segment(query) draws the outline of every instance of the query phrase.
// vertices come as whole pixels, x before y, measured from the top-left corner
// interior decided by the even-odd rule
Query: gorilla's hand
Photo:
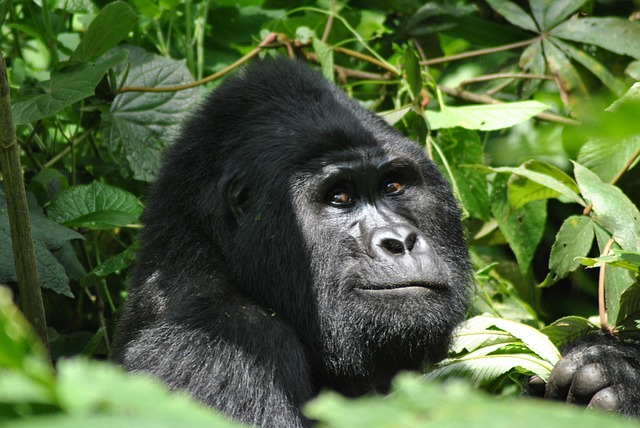
[[[614,339],[600,335],[594,335],[570,348],[554,368],[546,385],[542,384],[540,379],[535,377],[531,379],[530,386],[535,395],[540,395],[550,399],[585,405],[592,408],[619,412],[631,416],[640,417],[640,350],[636,347],[622,343]]]

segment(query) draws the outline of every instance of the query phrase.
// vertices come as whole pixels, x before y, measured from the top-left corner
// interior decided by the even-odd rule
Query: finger
[[[530,395],[538,397],[543,397],[545,392],[546,383],[540,376],[535,375],[530,377],[528,383],[528,387]]]
[[[614,412],[620,410],[620,400],[618,395],[613,387],[608,387],[597,392],[590,401],[588,405],[588,409],[597,409]]]
[[[592,398],[596,393],[610,385],[604,369],[601,364],[593,363],[584,366],[577,370],[574,376],[567,398],[568,403],[585,404],[589,403]]]
[[[570,359],[561,359],[555,366],[550,375],[545,391],[544,398],[565,401],[567,397],[574,376],[578,367],[577,363]]]

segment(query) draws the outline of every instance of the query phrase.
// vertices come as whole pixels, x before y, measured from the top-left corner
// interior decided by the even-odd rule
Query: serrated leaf
[[[640,26],[640,22],[614,17],[595,18],[591,17],[575,19],[564,21],[548,32],[554,36],[582,43],[592,44],[603,48],[621,55],[627,55],[636,59],[640,59]]]
[[[138,20],[137,14],[133,10],[127,3],[120,1],[116,1],[107,4],[94,19],[81,39],[79,44],[70,57],[70,61],[77,61],[81,62],[92,61],[96,59],[123,40],[127,37],[130,31],[134,30]]]
[[[539,30],[531,16],[516,4],[505,0],[487,0],[487,3],[497,12],[512,24],[529,31],[538,32]]]
[[[575,257],[585,257],[591,249],[595,235],[593,227],[593,220],[587,216],[579,216],[575,215],[567,218],[563,223],[558,232],[554,243],[551,249],[549,261],[549,269],[557,275],[558,279],[563,278],[578,268],[580,264]]]
[[[313,48],[316,53],[321,66],[321,70],[324,77],[328,80],[332,82],[334,81],[334,71],[333,66],[334,62],[333,53],[333,49],[326,44],[314,34],[312,41]]]
[[[37,84],[35,92],[25,96],[20,96],[13,104],[13,116],[15,124],[23,124],[33,122],[55,114],[75,103],[93,95],[96,87],[108,70],[123,62],[127,56],[126,52],[120,52],[117,54],[103,57],[94,63],[84,63],[52,73],[51,79]]]
[[[593,204],[593,210],[596,216],[596,220],[609,232],[622,248],[629,251],[636,252],[640,249],[640,213],[637,208],[620,189],[612,185],[602,182],[598,176],[578,163],[574,162],[574,173],[582,194]]]
[[[403,61],[406,80],[414,100],[419,99],[423,84],[422,80],[421,69],[417,55],[411,48],[407,47],[404,51]]]
[[[524,101],[519,102],[484,105],[478,105],[459,107],[448,107],[444,110],[439,112],[429,110],[425,113],[432,129],[436,129],[462,127],[467,129],[488,131],[510,127],[523,122],[548,109],[548,106],[536,101]]]
[[[430,380],[451,378],[451,377],[468,379],[472,383],[477,386],[488,383],[513,370],[523,373],[539,375],[545,382],[551,373],[552,366],[547,362],[530,354],[513,354],[503,355],[493,355],[464,357],[456,360],[446,360],[442,362],[440,367],[433,371],[426,374],[425,379]]]
[[[141,212],[142,208],[136,197],[128,192],[118,188],[104,184],[97,180],[88,185],[75,186],[59,194],[53,201],[48,210],[49,217],[56,222],[69,226],[89,228],[93,230],[110,229],[116,227],[129,226],[136,223]]]
[[[196,101],[198,96],[193,88],[176,92],[156,93],[131,92],[117,95],[108,112],[102,115],[101,126],[102,138],[114,156],[121,159],[123,174],[128,175],[131,170],[135,179],[152,182],[159,167],[161,153],[178,131],[182,120]],[[164,87],[188,83],[193,80],[185,65],[185,61],[178,61],[151,54],[138,47],[120,47],[119,49],[128,51],[130,60],[125,86]],[[121,80],[126,73],[126,66],[121,66],[116,69],[117,78]]]
[[[585,318],[574,316],[569,316],[557,320],[548,326],[540,330],[540,332],[548,336],[552,343],[553,343],[558,347],[564,344],[583,337],[592,332],[596,331],[598,327]]]
[[[468,329],[472,331],[480,331],[495,327],[508,333],[513,337],[521,341],[529,349],[540,357],[553,365],[559,360],[560,354],[556,347],[552,344],[548,337],[532,327],[528,325],[505,319],[491,316],[481,315],[472,318],[464,322],[461,327],[461,331]]]

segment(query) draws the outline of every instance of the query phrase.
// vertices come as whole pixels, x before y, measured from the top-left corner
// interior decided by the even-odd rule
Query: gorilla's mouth
[[[396,290],[401,291],[405,290],[410,291],[418,289],[439,290],[447,288],[447,284],[442,282],[411,281],[411,282],[396,283],[390,284],[367,284],[356,287],[357,289],[369,292],[386,291]]]

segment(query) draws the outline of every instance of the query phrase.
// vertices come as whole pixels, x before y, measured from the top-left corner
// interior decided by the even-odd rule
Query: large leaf
[[[60,193],[54,200],[48,210],[48,214],[52,220],[68,226],[88,228],[93,230],[108,229],[118,227],[129,226],[136,223],[141,212],[142,207],[135,196],[121,189],[104,184],[97,180],[88,185],[79,185]]]
[[[51,79],[37,84],[35,89],[30,90],[28,94],[21,93],[13,105],[13,115],[15,124],[23,124],[33,122],[55,114],[75,103],[93,95],[95,88],[108,70],[122,63],[127,57],[127,52],[121,51],[116,54],[104,56],[94,63],[84,63],[66,68],[60,71],[52,73]]]
[[[602,181],[610,182],[627,163],[635,152],[640,149],[640,136],[633,138],[628,138],[621,141],[613,141],[609,139],[593,139],[586,142],[581,148],[578,155],[577,162],[597,174]]]
[[[582,43],[592,44],[622,55],[627,55],[637,59],[640,59],[640,26],[640,22],[615,17],[597,18],[588,17],[586,18],[568,20],[558,25],[548,32],[554,36]]]
[[[578,268],[580,264],[575,257],[585,257],[592,247],[595,234],[593,226],[593,220],[587,216],[578,216],[576,215],[566,218],[556,236],[556,238],[551,250],[549,261],[549,269],[556,274],[558,279],[563,278]]]
[[[76,49],[72,54],[70,60],[83,62],[86,61],[93,61],[110,49],[126,38],[131,30],[135,28],[138,18],[136,14],[133,10],[127,3],[120,1],[116,1],[107,4],[94,19],[85,33]]]
[[[46,217],[31,194],[29,194],[28,205],[38,274],[42,286],[69,297],[73,297],[69,284],[69,279],[59,257],[59,252],[69,240],[82,239],[81,235],[70,229],[53,222]],[[16,278],[14,257],[4,192],[0,188],[0,282],[16,282]]]
[[[538,114],[549,108],[548,106],[536,101],[524,101],[519,102],[485,105],[479,105],[459,107],[448,107],[442,111],[438,112],[430,110],[426,112],[427,118],[432,129],[460,127],[475,130],[482,130],[486,131],[507,128],[528,120]]]
[[[542,44],[549,71],[558,78],[562,90],[570,94],[577,94],[584,97],[588,97],[589,93],[583,82],[581,77],[573,65],[566,56],[561,49],[556,46],[553,42],[554,38],[551,37],[547,39],[543,39]]]
[[[586,336],[589,333],[596,331],[598,327],[585,318],[574,316],[569,316],[557,320],[548,326],[540,330],[543,333],[548,336],[551,341],[558,347],[564,344]]]
[[[157,93],[129,92],[117,95],[108,112],[103,114],[101,126],[102,138],[115,156],[121,159],[121,167],[125,174],[132,170],[134,178],[145,181],[152,181],[159,167],[161,153],[171,140],[171,136],[177,133],[182,119],[197,100],[196,90],[191,89],[174,92]],[[151,54],[138,47],[124,47],[119,49],[129,52],[129,68],[122,66],[115,71],[120,81],[126,74],[125,86],[162,87],[187,83],[193,81],[183,61],[177,61]]]
[[[606,183],[602,182],[598,176],[578,163],[574,163],[574,173],[582,194],[593,204],[593,210],[596,216],[596,220],[610,233],[618,244],[625,250],[636,252],[640,249],[640,213],[637,208],[619,188]]]

